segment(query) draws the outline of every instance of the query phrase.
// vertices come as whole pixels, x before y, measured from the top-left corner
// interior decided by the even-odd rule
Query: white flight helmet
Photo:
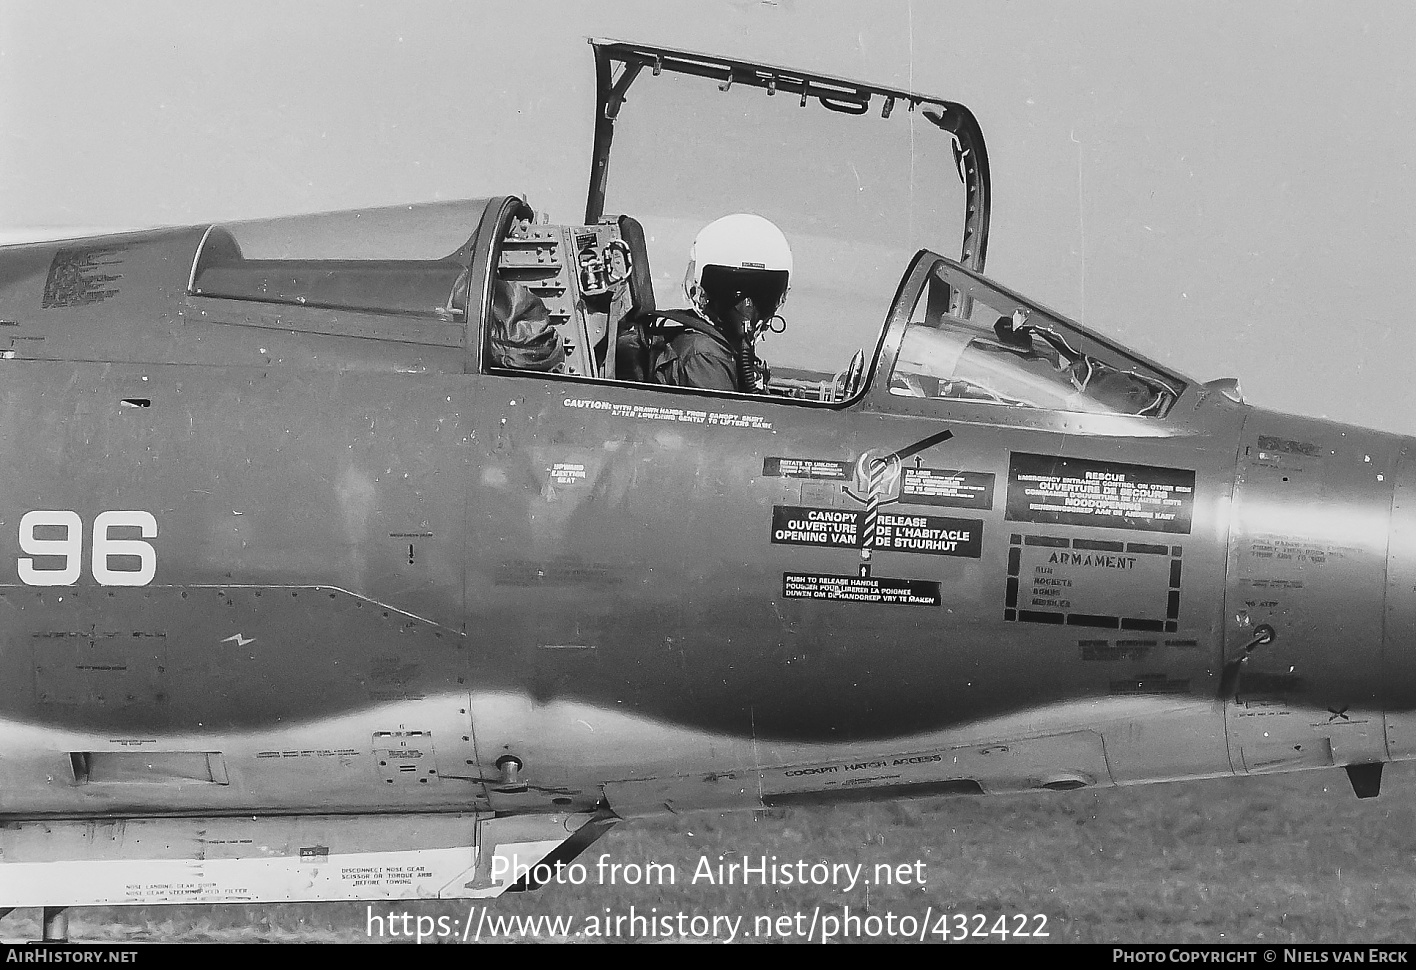
[[[693,242],[684,281],[684,290],[690,302],[701,310],[705,309],[711,295],[705,291],[705,268],[709,271],[709,290],[716,280],[742,286],[757,296],[759,309],[770,318],[785,300],[792,270],[792,254],[786,237],[777,226],[767,219],[754,214],[739,213],[719,218],[702,229]]]

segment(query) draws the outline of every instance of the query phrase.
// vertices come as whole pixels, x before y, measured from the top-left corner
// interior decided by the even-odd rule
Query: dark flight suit
[[[548,372],[558,371],[567,357],[563,340],[551,321],[549,311],[542,299],[522,283],[494,280],[493,299],[488,338],[491,362],[494,366]]]
[[[656,353],[651,363],[652,382],[665,385],[733,391],[738,389],[736,361],[725,339],[692,330],[683,330],[655,348]]]

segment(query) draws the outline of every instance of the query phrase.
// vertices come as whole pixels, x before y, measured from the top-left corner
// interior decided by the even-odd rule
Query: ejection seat
[[[626,369],[621,365],[631,360],[641,341],[640,324],[652,316],[656,309],[652,285],[652,276],[643,229],[638,220],[622,214],[617,220],[621,239],[628,247],[631,260],[629,275],[623,287],[616,295],[611,312],[612,325],[609,331],[602,371],[604,377],[614,379],[632,379],[633,375],[621,372]]]

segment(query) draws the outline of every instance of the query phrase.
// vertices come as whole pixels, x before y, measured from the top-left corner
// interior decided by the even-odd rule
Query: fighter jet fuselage
[[[464,247],[442,260],[252,259],[226,229],[204,226],[9,248],[0,253],[4,393],[0,406],[0,630],[0,905],[494,894],[527,877],[527,865],[581,848],[618,816],[947,792],[985,794],[1341,766],[1368,789],[1383,762],[1412,757],[1416,550],[1411,439],[1249,407],[1231,385],[1184,380],[981,276],[981,246],[959,263],[924,250],[912,262],[858,372],[781,375],[762,395],[670,388],[617,379],[611,339],[632,314],[628,265],[613,287],[573,266],[645,259],[642,239],[621,219],[545,227],[518,198],[487,199]],[[511,280],[543,293],[568,357],[559,373],[505,368],[488,354],[493,287]]]

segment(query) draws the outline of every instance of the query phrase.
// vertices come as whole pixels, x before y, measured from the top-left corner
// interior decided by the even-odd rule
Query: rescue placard
[[[992,507],[995,478],[994,474],[969,471],[961,471],[906,466],[901,470],[900,501],[910,503],[967,508],[988,509]]]
[[[931,581],[807,573],[785,573],[783,580],[783,597],[788,598],[907,605],[937,606],[941,603],[940,583]]]
[[[974,558],[981,557],[983,522],[978,520],[896,512],[877,512],[875,518],[872,548],[879,550]],[[775,544],[805,545],[832,548],[862,548],[864,525],[869,514],[867,510],[789,506],[773,506],[771,541]]]
[[[1013,452],[1009,472],[1006,518],[1010,520],[1189,534],[1191,528],[1196,473],[1188,470]]]

